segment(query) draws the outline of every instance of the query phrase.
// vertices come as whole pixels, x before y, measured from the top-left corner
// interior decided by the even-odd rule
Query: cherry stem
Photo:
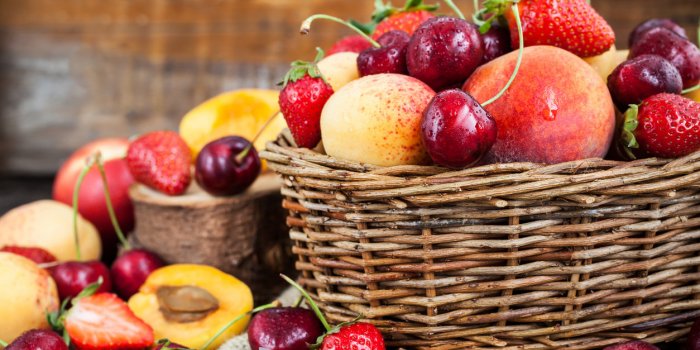
[[[108,182],[106,174],[102,160],[101,153],[97,152],[95,156],[97,165],[100,175],[102,179],[103,189],[105,200],[110,220],[114,228],[119,240],[123,246],[127,250],[131,250],[131,246],[126,239],[124,234],[119,225],[113,206],[109,189]]]
[[[513,82],[519,70],[521,65],[524,47],[524,43],[522,25],[517,4],[517,3],[512,5],[511,9],[512,9],[516,22],[518,31],[519,45],[518,54],[514,70],[505,86],[495,96],[483,103],[482,104],[482,108],[494,102],[502,96],[506,92]]]
[[[9,344],[1,339],[0,340],[0,346],[5,347],[9,346],[7,345]]]
[[[254,144],[261,136],[264,131],[275,119],[280,114],[280,111],[276,111],[275,113],[270,116],[260,129],[247,147],[236,156],[236,160],[238,164],[241,164],[248,154],[254,145]]]
[[[79,195],[81,187],[85,177],[94,164],[95,162],[95,156],[90,156],[86,161],[86,163],[80,173],[76,182],[73,193],[73,227],[74,243],[76,251],[76,257],[78,261],[82,260],[79,237],[78,228],[78,219]]]
[[[331,327],[317,305],[306,291],[298,284],[290,278],[284,274],[280,274],[281,277],[299,291],[306,300],[309,305],[321,322],[327,332],[331,330]]]
[[[682,90],[681,94],[686,94],[697,90],[700,89],[700,84],[698,84],[696,85],[684,90]]]
[[[245,317],[258,312],[268,309],[280,306],[280,302],[276,300],[271,303],[260,306],[249,311],[245,313],[239,315],[233,319],[225,325],[211,338],[201,347],[201,350],[205,350],[220,336],[236,323]]]
[[[302,295],[300,295],[297,299],[293,305],[294,308],[299,308],[304,300],[304,296]]]
[[[336,22],[344,25],[348,27],[360,35],[366,40],[374,47],[381,47],[381,45],[358,28],[353,25],[349,22],[336,17],[323,14],[317,14],[309,17],[303,21],[300,29],[300,33],[305,35],[310,32],[311,23],[316,19],[324,19]]]
[[[452,0],[443,0],[451,10],[457,14],[460,19],[465,20],[465,17],[458,7],[456,6]],[[478,0],[475,0],[475,4],[477,1]],[[477,8],[479,7],[474,7]]]

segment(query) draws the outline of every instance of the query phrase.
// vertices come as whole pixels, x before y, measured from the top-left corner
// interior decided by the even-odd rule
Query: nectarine
[[[351,81],[358,79],[359,75],[357,63],[358,54],[351,52],[341,52],[326,57],[319,61],[317,65],[321,73],[322,73],[328,84],[330,84],[334,91],[337,91]]]
[[[429,159],[421,142],[420,125],[423,111],[436,93],[423,82],[411,77],[397,74],[378,74],[364,77],[349,83],[332,95],[324,107],[321,118],[321,132],[325,150],[328,155],[343,159],[382,166],[425,164]]]
[[[615,126],[615,110],[607,86],[595,70],[580,58],[565,50],[550,46],[532,46],[524,49],[522,63],[516,78],[503,96],[485,107],[496,121],[498,128],[497,140],[483,160],[488,163],[499,162],[519,162],[556,163],[580,159],[605,156],[611,143]],[[482,103],[497,94],[506,83],[514,69],[518,52],[512,52],[479,67],[462,88]]]

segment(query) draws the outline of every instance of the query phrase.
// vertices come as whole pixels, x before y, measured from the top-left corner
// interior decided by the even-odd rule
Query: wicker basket
[[[287,134],[260,154],[273,170],[283,175],[283,206],[289,210],[288,222],[301,282],[311,290],[330,319],[336,322],[350,320],[360,314],[381,328],[390,346],[438,349],[597,349],[632,338],[656,343],[684,338],[693,319],[700,316],[700,184],[700,152],[675,160],[645,159],[629,162],[591,159],[552,165],[525,163],[497,164],[457,171],[425,166],[402,166],[385,168],[343,161],[305,149],[294,148]]]

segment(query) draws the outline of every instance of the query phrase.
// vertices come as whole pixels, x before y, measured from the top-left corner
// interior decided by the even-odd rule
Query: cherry
[[[632,58],[646,54],[653,54],[658,55],[666,59],[678,69],[683,81],[683,88],[688,88],[692,87],[700,82],[700,49],[688,40],[668,29],[663,27],[657,27],[648,30],[641,35],[631,47],[629,57]]]
[[[163,339],[156,342],[151,348],[153,350],[172,349],[183,349],[190,350],[190,348]]]
[[[653,345],[643,341],[635,340],[637,341],[631,341],[619,344],[608,346],[602,350],[659,350],[659,348]]]
[[[165,265],[162,259],[152,252],[142,249],[133,249],[127,251],[118,257],[113,263],[111,269],[111,279],[114,285],[114,289],[121,298],[128,300],[132,295],[136,294],[147,278],[153,271]]]
[[[5,347],[5,350],[68,350],[68,347],[62,337],[52,331],[44,329],[34,329],[25,332],[14,340],[14,341]]]
[[[261,163],[256,150],[248,140],[238,136],[229,136],[212,141],[201,150],[195,162],[195,178],[197,182],[204,190],[213,195],[221,196],[234,195],[242,192],[254,182],[261,169]]]
[[[482,61],[483,53],[481,38],[477,28],[472,24],[462,19],[450,17],[435,17],[424,22],[414,33],[408,45],[407,54],[407,67],[410,75],[424,82],[436,91],[462,83],[466,80]]]
[[[276,350],[304,350],[308,349],[309,344],[314,344],[319,336],[324,333],[321,323],[313,311],[298,307],[278,307],[264,310],[256,314],[250,322],[248,330],[248,340],[253,350],[265,349]]]
[[[645,21],[636,26],[629,36],[628,47],[632,47],[636,42],[642,34],[651,29],[658,27],[662,27],[670,30],[674,32],[680,36],[687,39],[687,35],[685,29],[676,23],[669,19],[663,18],[653,18]]]
[[[463,168],[474,164],[482,158],[495,142],[497,133],[496,122],[490,115],[472,96],[458,89],[452,89],[437,93],[425,110],[421,124],[422,138],[425,148],[433,161],[439,165],[452,168]]]
[[[104,280],[96,292],[110,292],[112,287],[109,271],[107,267],[100,261],[88,261],[84,262],[78,261],[67,261],[48,268],[48,270],[56,283],[57,289],[61,300],[75,297],[88,286],[99,281],[100,276]]]
[[[381,46],[380,48],[371,47],[361,52],[357,58],[357,64],[360,76],[385,73],[407,74],[408,72],[406,65],[406,57],[407,47],[411,37],[406,32],[399,30],[393,30],[385,33],[379,37],[377,41]]]
[[[617,66],[609,76],[607,84],[612,96],[613,100],[620,111],[624,112],[630,104],[639,104],[646,98],[656,94],[665,92],[669,93],[680,94],[682,90],[682,79],[680,74],[676,68],[669,62],[661,56],[653,55],[641,55],[630,59]]]
[[[700,317],[694,321],[694,322],[688,334],[687,339],[687,350],[700,350]]]
[[[485,33],[481,34],[482,45],[484,53],[483,54],[482,64],[486,63],[513,50],[511,46],[510,30],[506,27],[501,26],[496,23],[493,23],[489,30]]]

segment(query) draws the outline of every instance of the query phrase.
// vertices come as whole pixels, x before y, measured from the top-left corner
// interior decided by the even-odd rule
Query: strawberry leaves
[[[300,60],[292,61],[290,69],[285,76],[283,81],[278,84],[284,87],[290,82],[294,82],[302,78],[307,75],[313,78],[320,78],[327,83],[325,78],[316,64],[325,57],[325,53],[322,49],[317,47],[317,53],[315,57],[313,62],[309,62]]]
[[[636,149],[639,148],[639,145],[634,134],[634,132],[637,128],[639,124],[638,118],[639,106],[637,105],[630,105],[625,114],[622,131],[621,139],[623,143],[623,149],[628,157],[631,159],[637,159],[633,153],[630,149],[632,148]]]
[[[60,308],[56,311],[47,313],[47,321],[53,330],[61,334],[66,344],[70,346],[70,338],[65,328],[65,322],[66,314],[70,304],[71,308],[79,301],[84,298],[95,294],[100,287],[104,282],[101,275],[96,282],[89,285],[82,290],[78,295],[73,298],[66,298],[61,304]]]
[[[479,31],[483,34],[487,32],[491,28],[492,24],[495,20],[500,20],[507,10],[510,5],[516,5],[521,0],[486,0],[482,3],[483,7],[477,11],[472,15],[473,22],[479,26]],[[487,19],[487,15],[490,15]]]
[[[403,12],[420,11],[427,11],[431,12],[435,11],[439,8],[439,4],[428,5],[424,4],[422,0],[407,0],[403,8],[396,8],[392,6],[391,2],[384,3],[382,0],[375,0],[375,9],[371,17],[372,22],[376,24],[389,17],[395,14]]]

